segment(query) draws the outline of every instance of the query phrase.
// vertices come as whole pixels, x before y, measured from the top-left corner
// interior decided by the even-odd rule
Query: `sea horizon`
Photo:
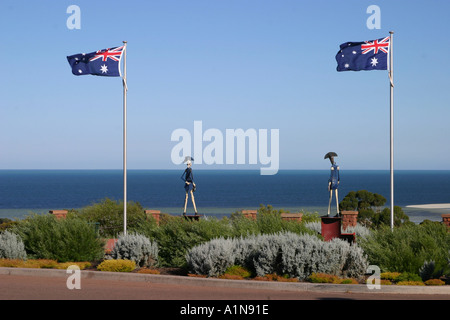
[[[320,215],[327,214],[328,200],[327,181],[329,177],[329,169],[282,169],[274,176],[261,176],[258,169],[202,169],[194,168],[194,179],[198,187],[195,196],[199,214],[218,217],[228,216],[234,212],[245,209],[258,209],[260,205],[271,205],[277,210],[281,209],[293,212],[316,212]],[[46,214],[50,210],[79,209],[108,198],[115,200],[123,200],[123,169],[0,169],[0,218],[22,218],[31,213]],[[394,170],[394,204],[400,206],[413,222],[420,222],[425,219],[441,222],[441,214],[450,212],[448,208],[412,208],[407,206],[416,205],[450,203],[450,170]],[[183,169],[127,169],[127,201],[139,202],[145,209],[152,209],[171,214],[181,214],[184,197],[183,183],[180,178]],[[339,189],[339,202],[350,191],[365,190],[383,195],[386,199],[385,208],[390,206],[390,170],[373,169],[369,170],[357,169],[341,169],[341,183]],[[193,212],[192,204],[189,199],[188,212]],[[335,208],[334,197],[331,208]]]

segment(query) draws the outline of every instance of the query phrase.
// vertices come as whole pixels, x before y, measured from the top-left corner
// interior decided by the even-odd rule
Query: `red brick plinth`
[[[241,211],[243,215],[243,216],[249,219],[256,220],[257,210],[243,210]]]
[[[49,213],[53,215],[58,219],[65,219],[67,215],[68,211],[66,210],[50,210]]]
[[[303,213],[281,213],[281,216],[282,220],[292,221],[296,221],[300,223],[302,220]]]
[[[106,243],[104,247],[105,251],[106,254],[110,254],[114,248],[115,245],[118,239],[113,238],[111,239],[107,239]]]
[[[343,211],[340,213],[342,217],[342,226],[343,230],[346,230],[348,226],[355,227],[357,223],[357,221],[358,211]]]
[[[159,224],[161,215],[161,211],[159,210],[145,210],[145,212],[148,218],[149,217],[153,217],[156,221],[159,226]]]
[[[443,214],[441,215],[442,219],[442,221],[449,229],[450,227],[450,214]]]

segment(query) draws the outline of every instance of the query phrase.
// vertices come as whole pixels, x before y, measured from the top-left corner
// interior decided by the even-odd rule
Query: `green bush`
[[[400,282],[411,282],[409,281],[416,282],[422,282],[422,280],[420,276],[418,274],[406,272],[404,272],[400,274],[395,280],[397,283]]]
[[[428,223],[419,225],[414,224],[410,224],[395,228],[393,231],[387,226],[372,231],[370,236],[365,239],[361,239],[359,243],[366,253],[371,264],[378,265],[383,271],[398,272],[407,272],[417,274],[426,261],[434,261],[436,269],[444,269],[448,266],[448,262],[450,246],[450,234],[447,230],[446,226],[440,223]]]
[[[71,215],[74,215],[92,223],[99,223],[99,235],[106,238],[112,238],[123,232],[124,218],[124,208],[123,201],[115,201],[107,198],[99,202],[85,207],[79,210],[72,210]],[[146,215],[143,207],[139,203],[131,202],[127,202],[127,231],[131,232],[136,231],[141,221],[146,220]]]
[[[363,225],[374,228],[384,225],[390,225],[390,221],[391,217],[390,212],[390,208],[382,208],[386,202],[386,198],[381,195],[364,190],[357,191],[350,191],[343,199],[339,205],[340,210],[358,211],[358,222]],[[403,212],[402,208],[398,206],[394,206],[394,225],[398,227],[403,224],[407,224],[411,223],[408,216]]]
[[[49,214],[43,215],[34,214],[21,221],[13,229],[22,239],[27,253],[30,258],[39,259],[52,259],[61,262],[74,261],[93,261],[102,258],[104,253],[103,243],[96,233],[94,227],[84,220],[75,218],[57,220],[54,216]]]

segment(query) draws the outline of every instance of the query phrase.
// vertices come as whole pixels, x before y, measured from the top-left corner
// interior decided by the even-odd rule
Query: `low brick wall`
[[[65,219],[67,215],[68,211],[66,210],[50,210],[49,213],[53,215],[58,219]]]
[[[341,212],[342,222],[342,226],[343,230],[346,230],[348,226],[354,227],[357,225],[357,221],[358,211],[343,211]]]
[[[243,210],[241,211],[244,217],[254,220],[256,220],[257,210]]]
[[[442,219],[442,221],[449,229],[450,227],[450,214],[443,214],[441,215]],[[450,232],[450,229],[449,230]]]
[[[300,223],[302,220],[303,213],[281,213],[281,216],[282,220],[291,221],[295,221]]]
[[[145,215],[146,213],[147,217],[153,217],[156,221],[158,225],[159,225],[161,214],[162,214],[160,210],[145,210]]]

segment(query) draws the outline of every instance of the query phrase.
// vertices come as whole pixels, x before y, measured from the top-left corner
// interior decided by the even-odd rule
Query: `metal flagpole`
[[[390,90],[390,197],[391,205],[390,203],[391,211],[391,229],[393,232],[394,224],[394,94],[393,71],[393,37],[394,31],[389,31],[390,35],[389,66]]]
[[[124,45],[123,51],[124,57],[123,55],[124,60],[123,79],[123,173],[124,195],[124,219],[123,223],[124,227],[124,236],[127,232],[127,85],[126,81],[127,77],[126,60],[126,51],[127,41],[123,41]]]

